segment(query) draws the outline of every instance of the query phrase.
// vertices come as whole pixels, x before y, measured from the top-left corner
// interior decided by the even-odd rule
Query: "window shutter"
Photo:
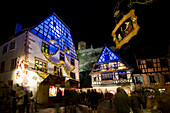
[[[150,85],[150,79],[148,74],[147,77],[147,81]]]
[[[155,75],[155,78],[156,82],[159,82],[159,78],[158,75]]]
[[[143,84],[144,82],[143,76],[140,76],[140,80]]]
[[[166,82],[165,81],[164,75],[161,75],[162,82]]]

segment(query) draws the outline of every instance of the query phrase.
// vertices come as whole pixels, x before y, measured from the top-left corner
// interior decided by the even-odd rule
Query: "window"
[[[138,77],[135,77],[136,83],[136,84],[140,84],[141,82],[139,75]]]
[[[96,77],[94,77],[94,83],[96,81]]]
[[[101,69],[106,69],[107,68],[107,64],[101,64],[101,68],[100,66]]]
[[[160,59],[161,68],[162,67],[168,67],[168,63],[167,59]]]
[[[4,72],[5,68],[5,61],[2,61],[1,64],[0,72]]]
[[[39,70],[46,73],[47,71],[47,62],[37,58],[35,60],[35,70]]]
[[[10,45],[10,50],[16,49],[15,48],[15,40],[11,42]]]
[[[16,66],[17,58],[15,58],[11,60],[11,70],[16,68]]]
[[[3,48],[3,53],[4,55],[7,51],[8,44],[7,46],[6,44]]]
[[[149,76],[150,82],[151,83],[156,83],[155,79],[153,75],[151,75]]]
[[[42,43],[42,52],[49,53],[49,45],[43,42]]]
[[[75,78],[75,73],[71,72],[70,71],[70,75],[74,80]]]
[[[60,60],[66,61],[65,60],[64,55],[61,51],[60,53]]]
[[[166,82],[170,82],[170,76],[167,74],[164,75],[165,81]]]
[[[125,71],[121,72],[119,72],[119,80],[122,79],[127,79],[127,75]]]
[[[153,68],[153,61],[151,60],[146,60],[147,69],[148,68]]]
[[[113,80],[113,73],[108,73],[110,74],[102,74],[102,80]]]
[[[71,59],[71,63],[74,67],[75,63],[75,61],[72,57]]]
[[[119,63],[115,62],[111,62],[113,63],[109,63],[110,68],[118,68],[118,65],[117,64]]]

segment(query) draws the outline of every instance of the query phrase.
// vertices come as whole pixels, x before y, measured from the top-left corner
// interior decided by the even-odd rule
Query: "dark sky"
[[[5,40],[14,34],[15,34],[15,28],[16,22],[20,22],[24,28],[30,27],[35,25],[48,16],[53,12],[57,14],[71,29],[71,31],[76,48],[79,41],[85,41],[90,48],[91,43],[95,49],[97,47],[102,47],[105,43],[111,46],[115,45],[112,40],[111,33],[115,26],[114,9],[116,4],[118,0],[106,0],[108,1],[100,0],[61,0],[54,1],[56,2],[40,1],[44,4],[35,4],[31,1],[22,3],[9,3],[1,4],[0,12],[1,16],[1,23],[0,32],[2,41]],[[163,0],[154,0],[154,3],[147,5],[135,5],[136,10],[135,12],[138,17],[138,23],[140,27],[139,34],[132,39],[134,45],[138,45],[138,47],[148,45],[156,45],[160,46],[161,45],[168,40],[168,34],[165,30],[165,25],[169,23],[166,20],[167,15],[163,13],[167,11],[166,7],[161,7],[163,6],[161,2],[159,2]],[[125,3],[122,3],[121,9],[125,14],[130,11],[130,10]],[[128,0],[123,0],[126,1]]]

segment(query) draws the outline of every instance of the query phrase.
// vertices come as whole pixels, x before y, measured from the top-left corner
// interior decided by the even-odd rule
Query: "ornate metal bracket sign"
[[[120,49],[124,44],[129,42],[129,41],[133,36],[137,35],[138,32],[140,27],[138,26],[137,21],[137,15],[136,17],[134,13],[135,11],[133,8],[129,13],[123,16],[123,17],[116,26],[112,32],[113,40],[116,44],[116,49]],[[124,25],[125,23],[125,27]]]

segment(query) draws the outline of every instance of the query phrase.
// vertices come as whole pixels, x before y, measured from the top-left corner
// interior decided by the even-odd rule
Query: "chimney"
[[[16,25],[15,34],[20,33],[18,32],[22,31],[22,25],[18,23],[16,23]]]

